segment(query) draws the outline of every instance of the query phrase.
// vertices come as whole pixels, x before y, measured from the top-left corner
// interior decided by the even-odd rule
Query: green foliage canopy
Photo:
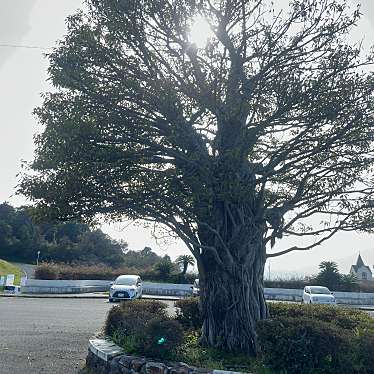
[[[308,250],[326,241],[339,231],[373,231],[373,163],[374,75],[368,68],[373,62],[373,54],[364,57],[360,44],[348,45],[347,36],[359,20],[361,11],[348,7],[348,0],[293,0],[282,13],[274,11],[272,0],[214,0],[210,1],[148,0],[86,0],[85,9],[68,18],[68,33],[49,56],[49,77],[56,91],[45,95],[43,105],[35,111],[45,131],[36,138],[36,158],[21,182],[20,190],[35,201],[40,212],[65,220],[84,219],[88,221],[101,214],[113,219],[142,219],[161,224],[183,240],[196,259],[200,274],[204,322],[202,342],[231,351],[255,352],[257,348],[254,327],[257,320],[268,316],[263,291],[263,273],[266,257],[274,257],[296,250]],[[210,25],[213,35],[205,47],[199,48],[190,38],[195,17],[204,17]],[[273,251],[266,251],[285,235],[306,237],[304,245]],[[310,224],[312,216],[317,216],[322,224],[315,226]],[[238,287],[227,290],[227,285],[234,279]]]
[[[0,204],[0,258],[9,259],[14,261],[35,263],[38,251],[40,251],[40,261],[68,262],[103,263],[113,266],[118,266],[123,264],[124,259],[123,254],[127,247],[127,243],[114,241],[100,230],[92,230],[85,224],[75,222],[35,224],[32,220],[28,207],[15,208],[6,203]]]
[[[307,249],[322,242],[339,230],[372,230],[372,186],[369,182],[372,168],[373,75],[358,69],[371,63],[372,56],[362,59],[359,45],[347,45],[344,38],[361,16],[358,10],[349,11],[346,1],[294,1],[288,13],[273,17],[266,0],[250,2],[232,1],[195,2],[88,0],[86,4],[87,11],[79,12],[68,19],[68,34],[49,56],[50,61],[49,76],[57,92],[46,94],[43,106],[35,111],[46,130],[36,139],[37,153],[32,169],[37,173],[23,179],[20,190],[37,201],[40,208],[68,220],[80,217],[90,219],[99,212],[113,217],[140,218],[164,224],[183,239],[197,257],[204,244],[204,231],[217,236],[221,235],[215,222],[221,205],[250,204],[244,218],[254,215],[263,226],[265,241],[273,243],[283,235],[325,235]],[[199,49],[189,41],[189,29],[196,13],[206,17],[214,33],[206,48]],[[315,214],[322,216],[323,226],[315,230],[302,221]],[[292,247],[286,251],[306,248]]]

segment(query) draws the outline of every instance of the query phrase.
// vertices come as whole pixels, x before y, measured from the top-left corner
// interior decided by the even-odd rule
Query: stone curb
[[[86,361],[92,363],[94,367],[98,366],[101,368],[100,373],[124,373],[163,374],[244,374],[239,372],[220,370],[211,370],[200,368],[196,368],[180,362],[175,364],[174,362],[172,368],[162,362],[155,362],[154,360],[143,357],[130,356],[126,355],[122,348],[121,348],[108,339],[103,339],[95,337],[89,340],[89,354]],[[104,361],[102,364],[98,364],[99,360]],[[90,357],[91,353],[95,358]],[[92,362],[96,360],[96,364]]]
[[[85,295],[79,294],[0,294],[0,299],[1,297],[8,298],[28,298],[63,299],[108,299],[108,295],[103,295],[89,294],[91,295],[83,294]],[[143,299],[153,299],[169,301],[178,301],[184,297],[177,297],[161,295],[160,296],[156,295],[143,295]]]
[[[103,360],[107,362],[114,357],[124,353],[123,349],[113,343],[113,342],[103,339],[98,338],[94,338],[89,340],[89,350],[98,357]]]

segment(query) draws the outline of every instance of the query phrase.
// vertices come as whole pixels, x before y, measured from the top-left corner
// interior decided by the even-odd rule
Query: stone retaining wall
[[[86,361],[86,366],[93,374],[134,374],[138,373],[143,374],[214,374],[240,374],[240,373],[228,371],[203,369],[190,366],[184,363],[162,362],[147,358],[128,355],[125,354],[122,349],[110,341],[105,339],[91,339],[89,342],[89,349]]]

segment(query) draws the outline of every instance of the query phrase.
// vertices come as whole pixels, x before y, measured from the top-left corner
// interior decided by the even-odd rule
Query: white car
[[[117,278],[111,285],[109,292],[109,302],[141,298],[142,296],[142,282],[140,276],[136,275],[122,275]]]
[[[306,286],[304,289],[303,295],[302,299],[304,304],[326,304],[335,305],[336,301],[334,296],[332,292],[326,287],[320,286]]]

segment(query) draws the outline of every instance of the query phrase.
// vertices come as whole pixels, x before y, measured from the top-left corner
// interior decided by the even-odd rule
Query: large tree
[[[255,323],[268,315],[263,292],[263,276],[265,259],[296,250],[307,250],[323,242],[340,230],[371,230],[373,206],[372,168],[373,164],[373,74],[367,71],[373,57],[362,57],[361,45],[347,45],[347,36],[360,18],[359,9],[350,9],[344,0],[295,0],[281,12],[271,9],[271,0],[219,0],[201,1],[159,0],[86,0],[85,10],[68,18],[68,33],[50,55],[49,77],[56,91],[45,95],[44,105],[35,111],[45,129],[36,139],[36,156],[29,175],[24,177],[20,190],[36,201],[41,211],[68,220],[79,218],[89,220],[98,214],[113,219],[142,219],[163,225],[181,238],[196,258],[200,276],[203,323],[202,342],[215,347],[252,352],[256,350]],[[314,240],[275,253],[271,248],[284,235],[303,236]],[[205,46],[194,44],[196,18],[201,26],[207,20],[212,34]],[[323,224],[313,227],[310,220],[315,214]]]

